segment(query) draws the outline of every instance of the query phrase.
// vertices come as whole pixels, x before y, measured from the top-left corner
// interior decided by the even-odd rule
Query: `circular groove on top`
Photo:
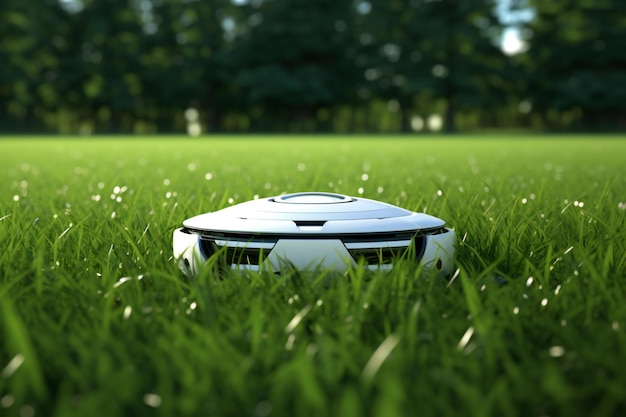
[[[329,193],[315,192],[304,192],[302,193],[296,193],[284,195],[274,198],[273,201],[278,203],[297,204],[331,204],[352,202],[354,199],[345,195]]]

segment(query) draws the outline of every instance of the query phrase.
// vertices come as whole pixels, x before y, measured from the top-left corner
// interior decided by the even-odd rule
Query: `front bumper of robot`
[[[226,265],[232,269],[247,270],[266,270],[278,273],[287,267],[305,271],[318,269],[343,271],[361,264],[371,270],[389,270],[393,268],[393,263],[398,257],[407,256],[419,263],[427,270],[436,271],[445,276],[450,276],[453,270],[456,236],[454,229],[443,227],[426,230],[360,234],[324,235],[254,235],[213,231],[194,230],[184,227],[173,231],[173,252],[181,270],[190,277],[196,275],[204,262],[212,256],[222,256]]]

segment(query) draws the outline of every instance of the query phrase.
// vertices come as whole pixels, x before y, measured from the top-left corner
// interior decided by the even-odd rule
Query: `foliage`
[[[218,137],[205,141],[180,138],[132,141],[127,138],[4,140],[0,163],[4,181],[0,189],[0,412],[4,415],[98,416],[123,415],[319,415],[356,416],[457,415],[504,416],[624,415],[625,355],[626,185],[622,172],[625,141],[603,137],[517,137],[480,139],[462,136],[436,139],[351,137],[278,138]],[[195,279],[184,279],[171,256],[172,231],[187,217],[260,196],[315,189],[370,197],[445,218],[459,233],[458,272],[449,282],[422,275],[416,265],[402,264],[386,274],[354,269],[345,276],[242,273],[214,276],[209,267]]]
[[[231,60],[234,75],[234,83],[245,98],[249,107],[259,109],[262,117],[271,118],[270,114],[283,113],[287,120],[298,118],[304,119],[314,117],[320,109],[331,107],[344,101],[348,95],[347,88],[354,76],[350,63],[346,60],[345,51],[349,47],[347,29],[339,31],[334,28],[339,24],[348,27],[351,1],[324,0],[313,2],[305,0],[294,0],[289,2],[281,1],[266,2],[247,19],[257,16],[260,22],[252,25],[244,36],[239,39],[233,48]]]
[[[446,131],[456,131],[455,114],[457,110],[469,112],[478,108],[494,110],[495,106],[503,103],[503,96],[510,92],[502,78],[509,67],[506,58],[496,45],[500,25],[493,13],[494,3],[490,1],[476,0],[453,3],[442,1],[428,2],[412,1],[405,7],[404,1],[373,1],[374,10],[365,19],[362,36],[366,35],[369,62],[364,70],[374,97],[397,101],[402,114],[402,131],[409,132],[409,120],[416,104],[423,114],[429,114],[434,100],[443,98],[445,103]]]
[[[528,52],[511,57],[505,55],[498,45],[506,25],[497,10],[504,6],[496,0],[388,0],[238,0],[190,1],[168,0],[37,0],[29,3],[7,0],[0,4],[0,122],[0,132],[18,131],[75,133],[128,132],[148,133],[182,131],[188,126],[183,112],[190,107],[200,112],[199,122],[205,131],[292,131],[407,132],[416,126],[410,122],[437,114],[443,117],[446,130],[493,127],[572,128],[623,128],[624,96],[623,82],[624,42],[623,2],[619,0],[586,1],[558,0],[549,2],[514,0],[509,8],[532,11],[533,19],[516,23],[528,44]]]
[[[530,49],[526,58],[530,71],[540,71],[543,77],[528,77],[529,88],[528,96],[536,107],[546,113],[552,109],[560,111],[574,111],[581,114],[580,122],[585,129],[614,129],[616,125],[625,128],[626,102],[626,89],[620,87],[626,84],[626,52],[622,46],[626,43],[626,21],[623,17],[626,12],[626,3],[618,0],[584,1],[563,0],[556,2],[536,1],[532,3],[537,17],[527,25],[532,36]]]

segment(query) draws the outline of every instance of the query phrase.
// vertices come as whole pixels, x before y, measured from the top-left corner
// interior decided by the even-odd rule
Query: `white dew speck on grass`
[[[124,284],[134,279],[134,278],[129,276],[125,276],[120,278],[114,283],[113,288],[118,288]],[[140,281],[145,277],[141,274],[136,277],[136,279]],[[121,269],[121,265],[120,263],[120,267]]]
[[[70,231],[73,226],[73,223],[70,223],[66,229],[57,237],[57,239],[61,239],[64,236]]]
[[[24,189],[28,188],[29,183],[28,182],[27,180],[24,180],[20,181],[20,188]]]
[[[125,283],[130,281],[133,278],[129,277],[121,277],[115,284],[114,282],[113,288],[118,288]]]
[[[0,377],[7,379],[11,377],[18,369],[24,362],[25,358],[23,354],[19,353],[13,357],[9,362],[2,370],[0,373]]]
[[[457,346],[457,350],[461,351],[465,349],[474,333],[474,327],[471,326],[467,328],[467,329],[461,338]]]
[[[389,334],[374,352],[363,369],[362,374],[363,377],[366,382],[370,382],[375,376],[382,365],[391,353],[400,342],[400,337],[395,334]]]
[[[128,186],[125,185],[121,186],[118,185],[113,188],[113,192],[110,196],[111,200],[113,200],[119,203],[121,203],[123,199],[121,195],[128,191]]]
[[[311,311],[312,307],[312,305],[308,304],[300,310],[290,321],[285,328],[285,333],[291,333],[298,325],[307,314]]]

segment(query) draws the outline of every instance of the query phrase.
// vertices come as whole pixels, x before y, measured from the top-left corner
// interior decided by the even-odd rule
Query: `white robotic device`
[[[324,192],[303,192],[253,200],[190,218],[183,222],[183,226],[173,232],[173,251],[182,271],[191,277],[197,273],[201,264],[214,255],[224,254],[226,263],[233,269],[267,270],[279,273],[283,268],[294,268],[301,270],[331,269],[342,271],[360,264],[371,270],[392,269],[395,259],[408,254],[427,269],[438,271],[445,275],[451,274],[454,260],[456,237],[455,230],[446,227],[444,220],[422,213],[417,213],[379,201]]]

